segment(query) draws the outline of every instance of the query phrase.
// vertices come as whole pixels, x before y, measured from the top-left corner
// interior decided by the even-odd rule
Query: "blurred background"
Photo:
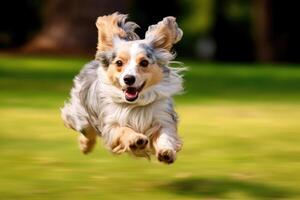
[[[300,61],[298,21],[300,17],[296,1],[246,0],[154,0],[150,1],[128,0],[31,0],[15,1],[1,1],[0,12],[0,143],[0,199],[127,199],[132,198],[155,199],[300,199]],[[177,60],[190,68],[185,74],[185,94],[175,97],[176,107],[180,117],[179,132],[184,141],[184,146],[175,164],[170,166],[159,164],[154,157],[151,162],[126,156],[114,156],[105,150],[100,141],[93,153],[87,156],[81,154],[77,146],[76,133],[64,127],[60,115],[59,109],[68,97],[73,78],[85,63],[94,58],[97,40],[97,33],[95,22],[98,16],[109,14],[116,11],[129,14],[129,19],[136,22],[142,27],[137,30],[142,39],[149,25],[156,23],[166,16],[175,16],[184,33],[183,40],[173,48],[178,54]]]
[[[119,1],[115,0],[89,0],[84,2],[77,0],[73,1],[65,0],[39,1],[35,0],[25,0],[21,2],[7,1],[1,4],[1,16],[0,39],[1,50],[6,50],[36,53],[81,53],[90,55],[94,53],[96,41],[96,29],[94,25],[96,17],[117,11],[130,14],[131,19],[142,26],[137,32],[142,37],[150,24],[156,23],[166,16],[171,15],[175,16],[184,30],[185,36],[177,51],[183,56],[208,60],[239,62],[299,62],[299,32],[298,27],[293,21],[299,19],[297,11],[297,2],[293,1],[279,2],[267,0],[227,0],[223,1],[213,0],[199,0],[195,1],[185,0],[165,1],[164,5],[157,0],[144,2],[134,0]]]

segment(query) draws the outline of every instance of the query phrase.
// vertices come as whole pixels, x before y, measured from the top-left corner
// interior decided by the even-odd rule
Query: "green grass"
[[[87,60],[74,58],[28,57],[0,56],[0,167],[0,199],[20,199],[24,200],[47,199],[112,199],[179,199],[300,199],[300,122],[300,68],[283,65],[264,66],[209,64],[186,61],[190,69],[186,74],[186,83],[187,93],[176,98],[176,106],[181,119],[179,130],[184,140],[184,147],[174,165],[163,165],[154,160],[150,162],[143,159],[136,159],[126,155],[114,156],[107,152],[99,142],[94,152],[86,157],[78,151],[76,133],[63,127],[59,112],[59,108],[67,97],[73,77]]]

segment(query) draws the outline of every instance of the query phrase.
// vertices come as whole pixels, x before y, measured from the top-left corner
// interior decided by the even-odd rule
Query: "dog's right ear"
[[[101,16],[103,17],[98,17],[96,24],[98,31],[98,38],[97,53],[99,53],[112,50],[113,46],[113,42],[114,38],[118,38],[126,40],[134,40],[139,39],[138,35],[133,31],[138,27],[139,27],[136,23],[132,22],[126,22],[127,16],[128,15],[120,14],[116,12],[111,15]]]

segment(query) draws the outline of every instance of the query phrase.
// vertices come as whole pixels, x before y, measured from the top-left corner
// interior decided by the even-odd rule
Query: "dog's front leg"
[[[135,132],[133,129],[127,127],[123,127],[118,126],[111,128],[108,134],[103,135],[105,138],[105,142],[112,152],[118,154],[125,152],[132,152],[145,149],[148,143],[148,137],[143,134]]]
[[[153,145],[155,150],[156,156],[159,161],[164,163],[169,164],[173,163],[176,159],[176,152],[180,150],[182,145],[182,143],[180,139],[177,134],[176,125],[171,125],[173,126],[166,127],[162,127],[157,133],[153,139]]]

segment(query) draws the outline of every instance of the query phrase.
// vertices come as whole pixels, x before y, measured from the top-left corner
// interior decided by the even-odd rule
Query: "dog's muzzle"
[[[144,86],[145,86],[145,82],[139,87],[128,87],[124,89],[124,91],[125,99],[130,102],[132,102],[136,100],[139,96],[140,90],[141,92]]]

